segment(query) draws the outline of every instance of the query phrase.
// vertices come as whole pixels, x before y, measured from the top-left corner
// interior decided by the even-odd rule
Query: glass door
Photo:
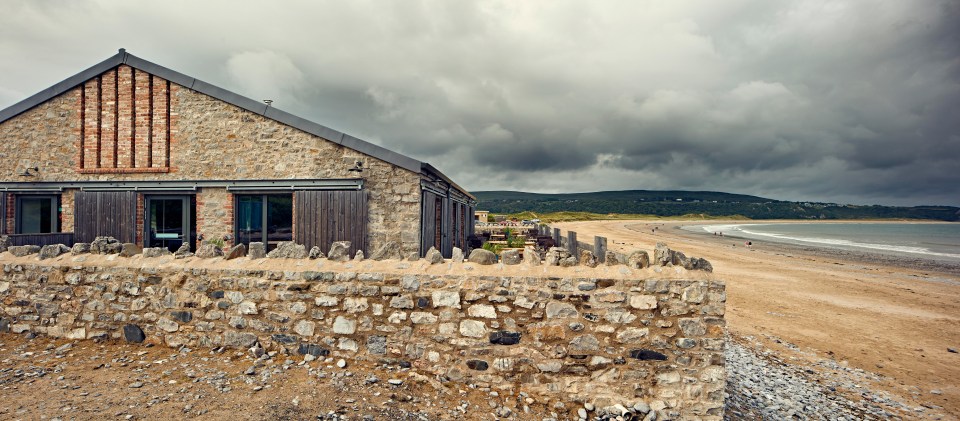
[[[147,247],[164,247],[175,252],[185,241],[190,245],[192,234],[191,224],[192,215],[191,196],[148,196],[145,203],[146,229],[147,233],[145,242]]]

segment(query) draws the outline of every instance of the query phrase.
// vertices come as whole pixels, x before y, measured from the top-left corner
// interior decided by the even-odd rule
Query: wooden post
[[[562,247],[562,245],[560,233],[560,229],[558,228],[553,228],[553,236],[554,242],[556,247]]]
[[[577,236],[576,232],[568,231],[567,236],[569,245],[568,250],[571,254],[573,256],[579,259],[578,247],[577,242]]]
[[[607,238],[599,236],[594,236],[594,252],[599,262],[605,262],[605,253],[607,250]]]

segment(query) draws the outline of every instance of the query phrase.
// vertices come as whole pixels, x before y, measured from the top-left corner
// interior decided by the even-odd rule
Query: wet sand
[[[870,387],[886,391],[912,406],[924,406],[932,412],[944,412],[946,419],[960,419],[960,354],[949,352],[948,348],[960,349],[960,264],[931,261],[909,256],[899,257],[775,243],[752,240],[753,247],[744,247],[745,240],[684,231],[678,226],[697,224],[693,221],[598,221],[559,223],[552,226],[577,232],[582,242],[594,235],[606,236],[610,250],[622,251],[645,250],[651,253],[656,243],[661,242],[692,257],[704,257],[712,263],[716,277],[726,281],[728,297],[726,316],[730,333],[736,336],[757,338],[786,359],[835,360],[840,364],[878,374],[881,378]]]

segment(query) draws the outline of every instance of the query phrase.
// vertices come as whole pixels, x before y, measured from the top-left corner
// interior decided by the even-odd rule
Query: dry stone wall
[[[107,338],[158,343],[169,346],[250,348],[256,345],[309,358],[329,356],[408,363],[445,381],[485,384],[500,390],[538,394],[592,404],[609,412],[650,407],[663,419],[722,419],[724,379],[723,345],[725,285],[705,275],[668,267],[661,275],[651,270],[564,268],[481,267],[471,263],[379,262],[316,262],[292,261],[278,269],[278,259],[230,261],[229,265],[194,265],[195,259],[65,256],[43,261],[4,254],[0,286],[0,332],[40,334],[73,339]]]

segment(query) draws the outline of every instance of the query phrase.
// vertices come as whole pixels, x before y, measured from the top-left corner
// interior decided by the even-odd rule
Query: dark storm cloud
[[[264,2],[244,1],[147,3],[107,0],[92,2],[8,2],[0,19],[0,73],[0,107],[8,106],[104,58],[118,48],[256,99],[273,99],[277,107],[434,164],[468,189],[515,189],[531,191],[591,191],[609,189],[689,189],[730,191],[793,200],[904,204],[960,204],[960,118],[960,38],[954,24],[960,16],[957,2],[778,2],[741,0],[722,2],[474,2]]]

